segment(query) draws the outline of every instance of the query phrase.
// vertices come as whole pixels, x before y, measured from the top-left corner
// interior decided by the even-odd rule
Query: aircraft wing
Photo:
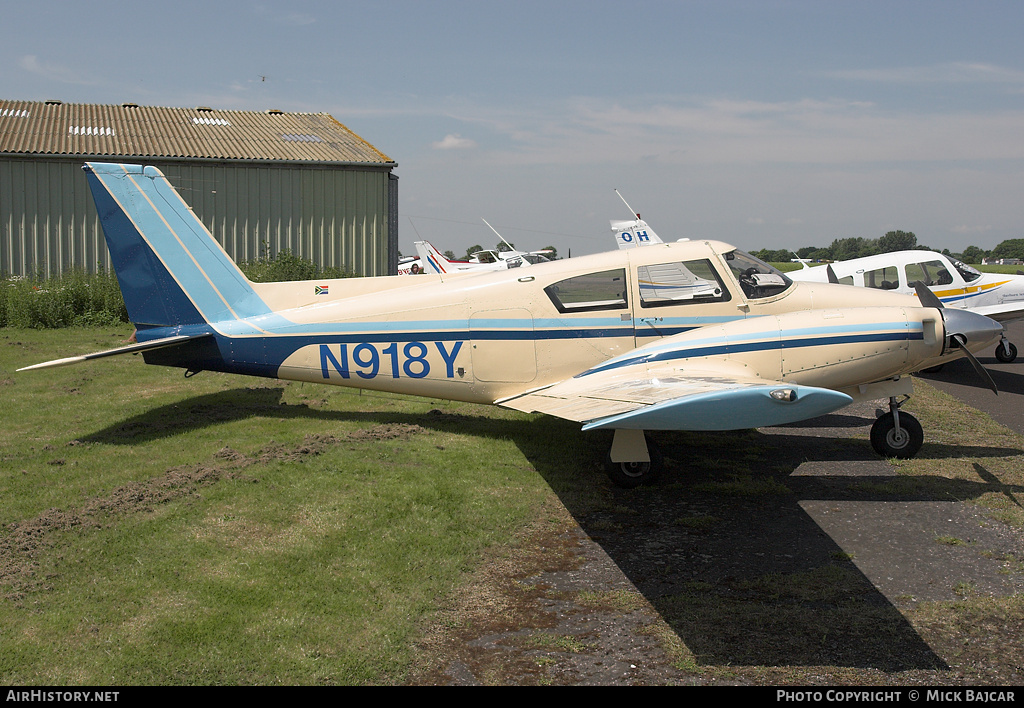
[[[735,430],[788,423],[823,415],[848,405],[853,400],[848,395],[828,389],[804,386],[752,377],[726,361],[703,360],[695,369],[647,368],[643,375],[634,367],[585,373],[568,380],[496,401],[497,405],[525,412],[538,412],[584,423],[583,429],[706,430]]]

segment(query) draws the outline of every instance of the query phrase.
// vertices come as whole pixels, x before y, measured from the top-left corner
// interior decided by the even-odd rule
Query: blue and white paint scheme
[[[259,284],[248,281],[158,169],[136,165],[87,163],[86,171],[137,340],[129,346],[25,367],[21,372],[140,351],[147,363],[184,368],[189,373],[214,371],[382,390],[496,405],[575,420],[586,429],[614,429],[608,472],[618,485],[634,486],[654,478],[658,465],[644,430],[730,430],[794,422],[834,411],[855,400],[889,397],[892,411],[872,430],[872,443],[880,453],[909,457],[921,446],[920,427],[894,401],[911,390],[909,373],[987,346],[999,338],[1002,326],[988,318],[888,292],[869,291],[849,308],[849,289],[828,283],[796,283],[771,267],[725,243],[709,240],[668,243],[544,263],[525,269]]]

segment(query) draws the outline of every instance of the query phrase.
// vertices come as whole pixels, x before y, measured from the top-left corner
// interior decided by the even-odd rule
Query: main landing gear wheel
[[[1011,363],[1017,358],[1017,349],[1015,345],[1003,339],[995,348],[995,355],[998,361],[1005,363]]]
[[[923,429],[915,417],[908,413],[902,412],[898,413],[899,427],[897,428],[894,413],[890,412],[878,417],[871,428],[870,437],[871,443],[874,449],[879,455],[888,458],[910,459],[919,451],[923,443]]]
[[[606,470],[609,477],[614,484],[620,487],[629,489],[644,485],[650,485],[657,480],[663,469],[663,458],[658,446],[648,439],[647,443],[649,462],[613,462],[609,453],[606,458]]]

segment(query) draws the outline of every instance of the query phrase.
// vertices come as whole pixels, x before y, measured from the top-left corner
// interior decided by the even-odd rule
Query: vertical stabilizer
[[[455,266],[427,241],[418,241],[414,244],[421,261],[421,265],[426,273],[445,274],[456,270]]]
[[[87,163],[85,169],[108,247],[130,318],[138,326],[179,326],[246,319],[267,314],[271,311],[256,294],[252,285],[157,168],[123,164]]]
[[[638,218],[631,221],[611,221],[611,228],[615,236],[618,249],[628,249],[646,245],[663,243],[662,241],[646,222]]]

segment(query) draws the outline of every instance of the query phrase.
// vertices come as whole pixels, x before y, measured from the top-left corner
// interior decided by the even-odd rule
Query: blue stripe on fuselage
[[[700,357],[756,351],[770,351],[779,349],[857,343],[911,340],[921,340],[924,336],[922,331],[908,332],[868,333],[853,335],[837,335],[778,339],[778,333],[766,333],[764,339],[733,342],[696,344],[682,348],[665,348],[639,355],[629,355],[610,361],[581,373],[576,377],[581,377],[600,372],[633,365],[669,361],[694,357]]]

